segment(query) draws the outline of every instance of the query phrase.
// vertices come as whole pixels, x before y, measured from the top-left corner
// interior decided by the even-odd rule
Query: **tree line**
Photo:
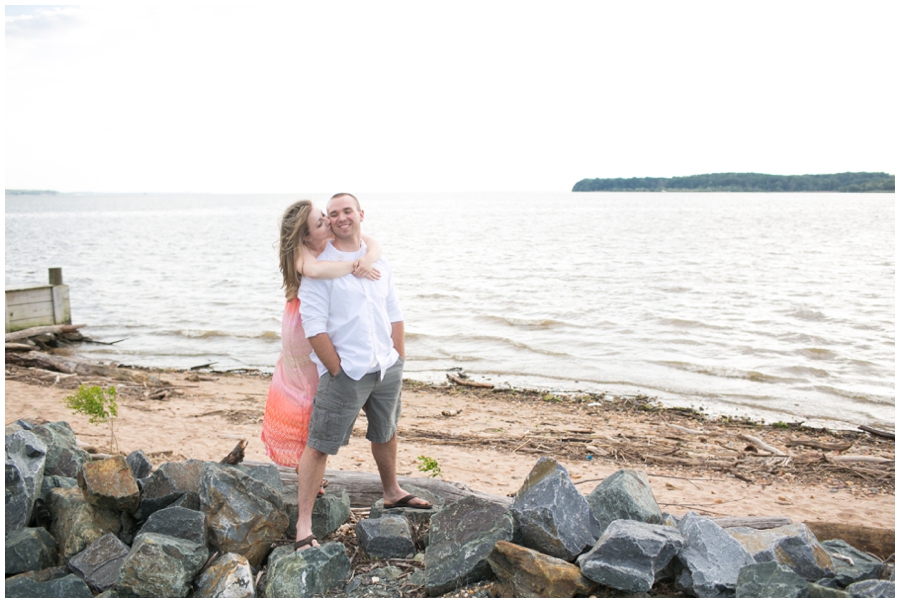
[[[605,191],[612,192],[643,192],[674,191],[709,192],[895,192],[895,176],[887,173],[847,172],[838,174],[794,175],[787,176],[753,173],[730,173],[708,174],[668,178],[645,177],[641,178],[606,178],[584,179],[574,185],[573,192]]]

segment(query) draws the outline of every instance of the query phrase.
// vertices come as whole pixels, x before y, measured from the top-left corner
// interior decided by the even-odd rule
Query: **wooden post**
[[[63,284],[62,272],[62,268],[49,268],[49,284],[53,286],[59,285]]]

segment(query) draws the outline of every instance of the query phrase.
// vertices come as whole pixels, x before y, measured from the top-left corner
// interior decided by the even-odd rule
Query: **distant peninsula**
[[[895,176],[887,173],[847,172],[836,174],[804,175],[774,175],[755,173],[720,173],[668,178],[606,178],[584,179],[575,184],[572,192],[590,192],[594,191],[613,192],[775,192],[895,192]]]
[[[57,191],[47,190],[37,190],[15,189],[5,189],[5,195],[55,195],[59,193]]]

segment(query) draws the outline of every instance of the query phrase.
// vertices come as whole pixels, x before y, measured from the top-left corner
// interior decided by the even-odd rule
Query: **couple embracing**
[[[367,436],[382,482],[385,506],[431,507],[429,502],[403,491],[396,478],[397,428],[401,407],[400,398],[404,357],[404,324],[388,263],[382,258],[379,242],[360,233],[364,213],[355,197],[347,193],[338,193],[329,200],[324,214],[309,201],[300,201],[290,206],[282,218],[280,240],[280,260],[287,300],[282,326],[282,354],[277,363],[268,397],[261,436],[268,456],[276,463],[297,468],[299,510],[295,551],[319,545],[311,531],[311,516],[316,497],[321,494],[328,456],[337,454],[340,447],[348,444],[357,415],[364,409],[368,422]]]

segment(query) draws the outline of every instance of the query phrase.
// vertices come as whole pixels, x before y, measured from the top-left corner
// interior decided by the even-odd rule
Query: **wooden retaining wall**
[[[71,324],[71,317],[69,297],[69,287],[62,283],[62,268],[49,268],[49,275],[50,284],[6,290],[6,313],[5,332],[17,331],[32,327],[62,324]]]

